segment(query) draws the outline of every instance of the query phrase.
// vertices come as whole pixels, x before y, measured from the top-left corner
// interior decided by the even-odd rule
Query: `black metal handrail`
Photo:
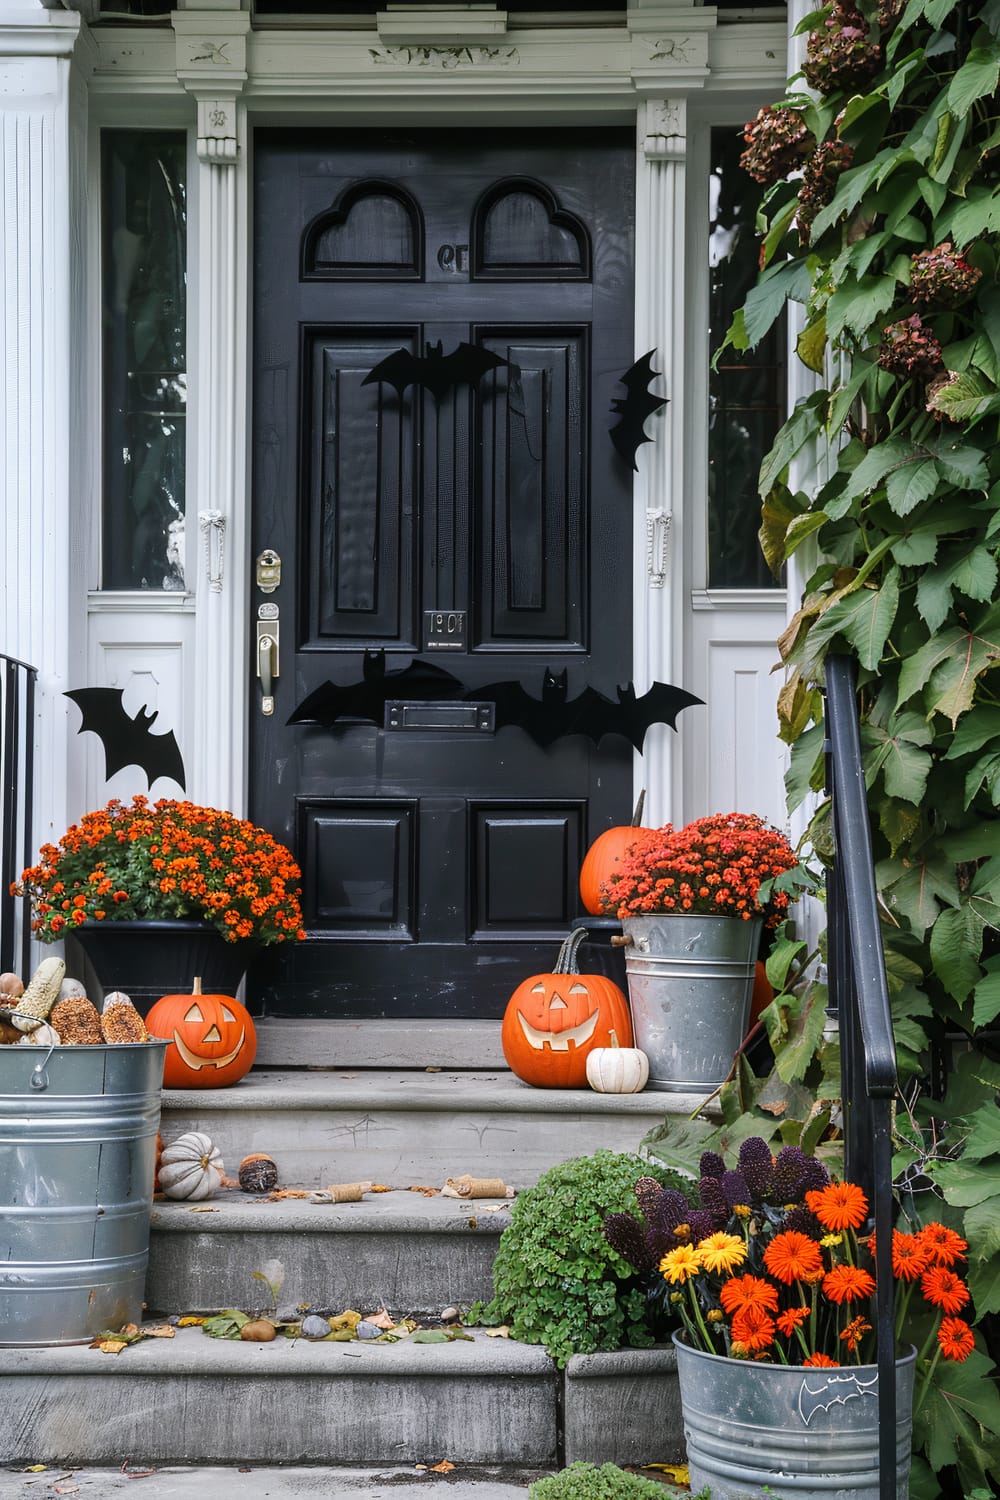
[[[828,876],[828,959],[830,1010],[837,1020],[841,1052],[841,1090],[845,1144],[845,1175],[864,1189],[873,1205],[876,1240],[876,1325],[879,1379],[879,1493],[882,1500],[895,1500],[897,1489],[894,1293],[891,1258],[892,1216],[892,1102],[897,1086],[896,1056],[879,922],[866,791],[861,755],[855,663],[846,657],[830,657],[826,664],[826,779],[832,807],[835,862]]]
[[[30,959],[30,923],[27,902],[11,894],[10,886],[30,862],[33,848],[32,822],[33,804],[33,735],[36,668],[0,653],[0,970],[27,973]]]

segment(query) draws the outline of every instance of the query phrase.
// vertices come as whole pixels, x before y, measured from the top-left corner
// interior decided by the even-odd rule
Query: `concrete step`
[[[426,1465],[367,1468],[332,1466],[277,1468],[269,1466],[163,1466],[151,1472],[131,1464],[125,1472],[118,1468],[58,1468],[42,1473],[0,1473],[0,1500],[53,1500],[55,1484],[61,1480],[64,1492],[71,1488],[80,1500],[101,1500],[124,1495],[136,1500],[136,1478],[141,1478],[142,1500],[202,1500],[209,1494],[216,1500],[337,1500],[348,1496],[358,1500],[424,1500],[435,1487],[446,1483],[448,1500],[524,1500],[532,1481],[554,1471],[534,1469],[510,1471],[458,1465],[444,1476]],[[680,1492],[668,1488],[664,1500]]]
[[[659,1349],[573,1357],[565,1372],[558,1371],[543,1350],[473,1331],[473,1339],[445,1344],[312,1343],[282,1339],[263,1345],[209,1339],[198,1329],[181,1329],[173,1339],[146,1339],[114,1357],[85,1346],[29,1349],[0,1348],[5,1417],[0,1427],[0,1463],[61,1465],[262,1464],[409,1465],[448,1462],[520,1468],[551,1468],[579,1459],[627,1464],[682,1461],[683,1448],[673,1351]]]
[[[403,1191],[367,1195],[360,1203],[321,1205],[298,1200],[271,1202],[228,1189],[193,1212],[190,1204],[157,1199],[153,1206],[146,1298],[148,1308],[167,1314],[262,1306],[267,1302],[266,1290],[252,1274],[268,1260],[279,1259],[286,1271],[279,1304],[292,1307],[307,1303],[314,1311],[372,1310],[384,1306],[396,1312],[439,1312],[451,1305],[463,1307],[492,1296],[492,1267],[500,1234],[510,1221],[509,1205],[498,1201],[467,1202]]]
[[[433,1065],[448,1069],[507,1070],[500,1042],[500,1025],[497,1020],[383,1019],[314,1019],[262,1018],[255,1021],[258,1066],[280,1069],[319,1066],[346,1068],[409,1069]]]
[[[500,1177],[516,1188],[531,1186],[550,1165],[603,1148],[619,1151],[636,1151],[644,1135],[669,1113],[690,1114],[702,1103],[702,1096],[648,1091],[634,1095],[601,1095],[590,1090],[538,1089],[522,1083],[507,1071],[316,1069],[286,1071],[255,1068],[239,1084],[224,1090],[164,1090],[162,1128],[165,1140],[194,1129],[208,1134],[219,1148],[232,1176],[245,1155],[263,1151],[275,1159],[284,1186],[310,1186],[361,1180],[403,1187],[426,1185],[441,1188],[448,1177],[469,1173],[481,1177]]]

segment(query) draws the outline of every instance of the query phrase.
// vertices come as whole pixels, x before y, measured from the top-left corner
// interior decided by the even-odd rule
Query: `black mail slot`
[[[463,731],[493,733],[495,725],[495,704],[482,702],[433,702],[390,700],[385,703],[384,726],[386,730]]]

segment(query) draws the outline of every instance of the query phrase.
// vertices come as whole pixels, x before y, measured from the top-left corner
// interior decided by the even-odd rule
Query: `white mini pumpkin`
[[[42,1022],[34,1030],[22,1034],[19,1040],[15,1045],[26,1046],[37,1046],[48,1047],[59,1045],[61,1040],[57,1031],[48,1022]]]
[[[222,1184],[224,1173],[223,1160],[218,1149],[207,1135],[190,1131],[165,1146],[160,1159],[158,1176],[160,1188],[167,1198],[201,1200],[212,1196]]]
[[[615,1030],[610,1031],[611,1046],[604,1048],[595,1048],[588,1054],[586,1071],[588,1083],[596,1092],[621,1094],[639,1092],[646,1086],[649,1074],[649,1063],[647,1055],[638,1048],[619,1046]]]

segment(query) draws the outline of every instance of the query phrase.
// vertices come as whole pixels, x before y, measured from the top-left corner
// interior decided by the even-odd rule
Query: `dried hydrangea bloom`
[[[823,142],[806,162],[803,169],[802,182],[798,195],[799,207],[796,219],[800,242],[808,246],[811,236],[811,226],[818,213],[832,201],[841,174],[853,164],[853,150],[847,143],[836,141]]]
[[[982,272],[968,263],[963,256],[954,251],[950,241],[945,241],[932,249],[914,254],[911,258],[911,276],[910,289],[913,302],[918,306],[936,306],[950,309],[958,307],[972,295],[982,277]]]
[[[881,368],[898,375],[932,375],[944,365],[941,345],[931,330],[926,327],[919,316],[915,314],[884,328],[877,361]]]
[[[802,72],[812,87],[824,95],[837,90],[854,91],[861,87],[882,68],[884,61],[883,49],[880,41],[869,41],[866,20],[856,9],[838,6],[820,28],[809,34]]]
[[[790,175],[813,150],[816,143],[800,112],[788,106],[767,106],[761,108],[754,120],[747,123],[744,130],[745,149],[740,158],[740,165],[758,183],[769,185]]]

